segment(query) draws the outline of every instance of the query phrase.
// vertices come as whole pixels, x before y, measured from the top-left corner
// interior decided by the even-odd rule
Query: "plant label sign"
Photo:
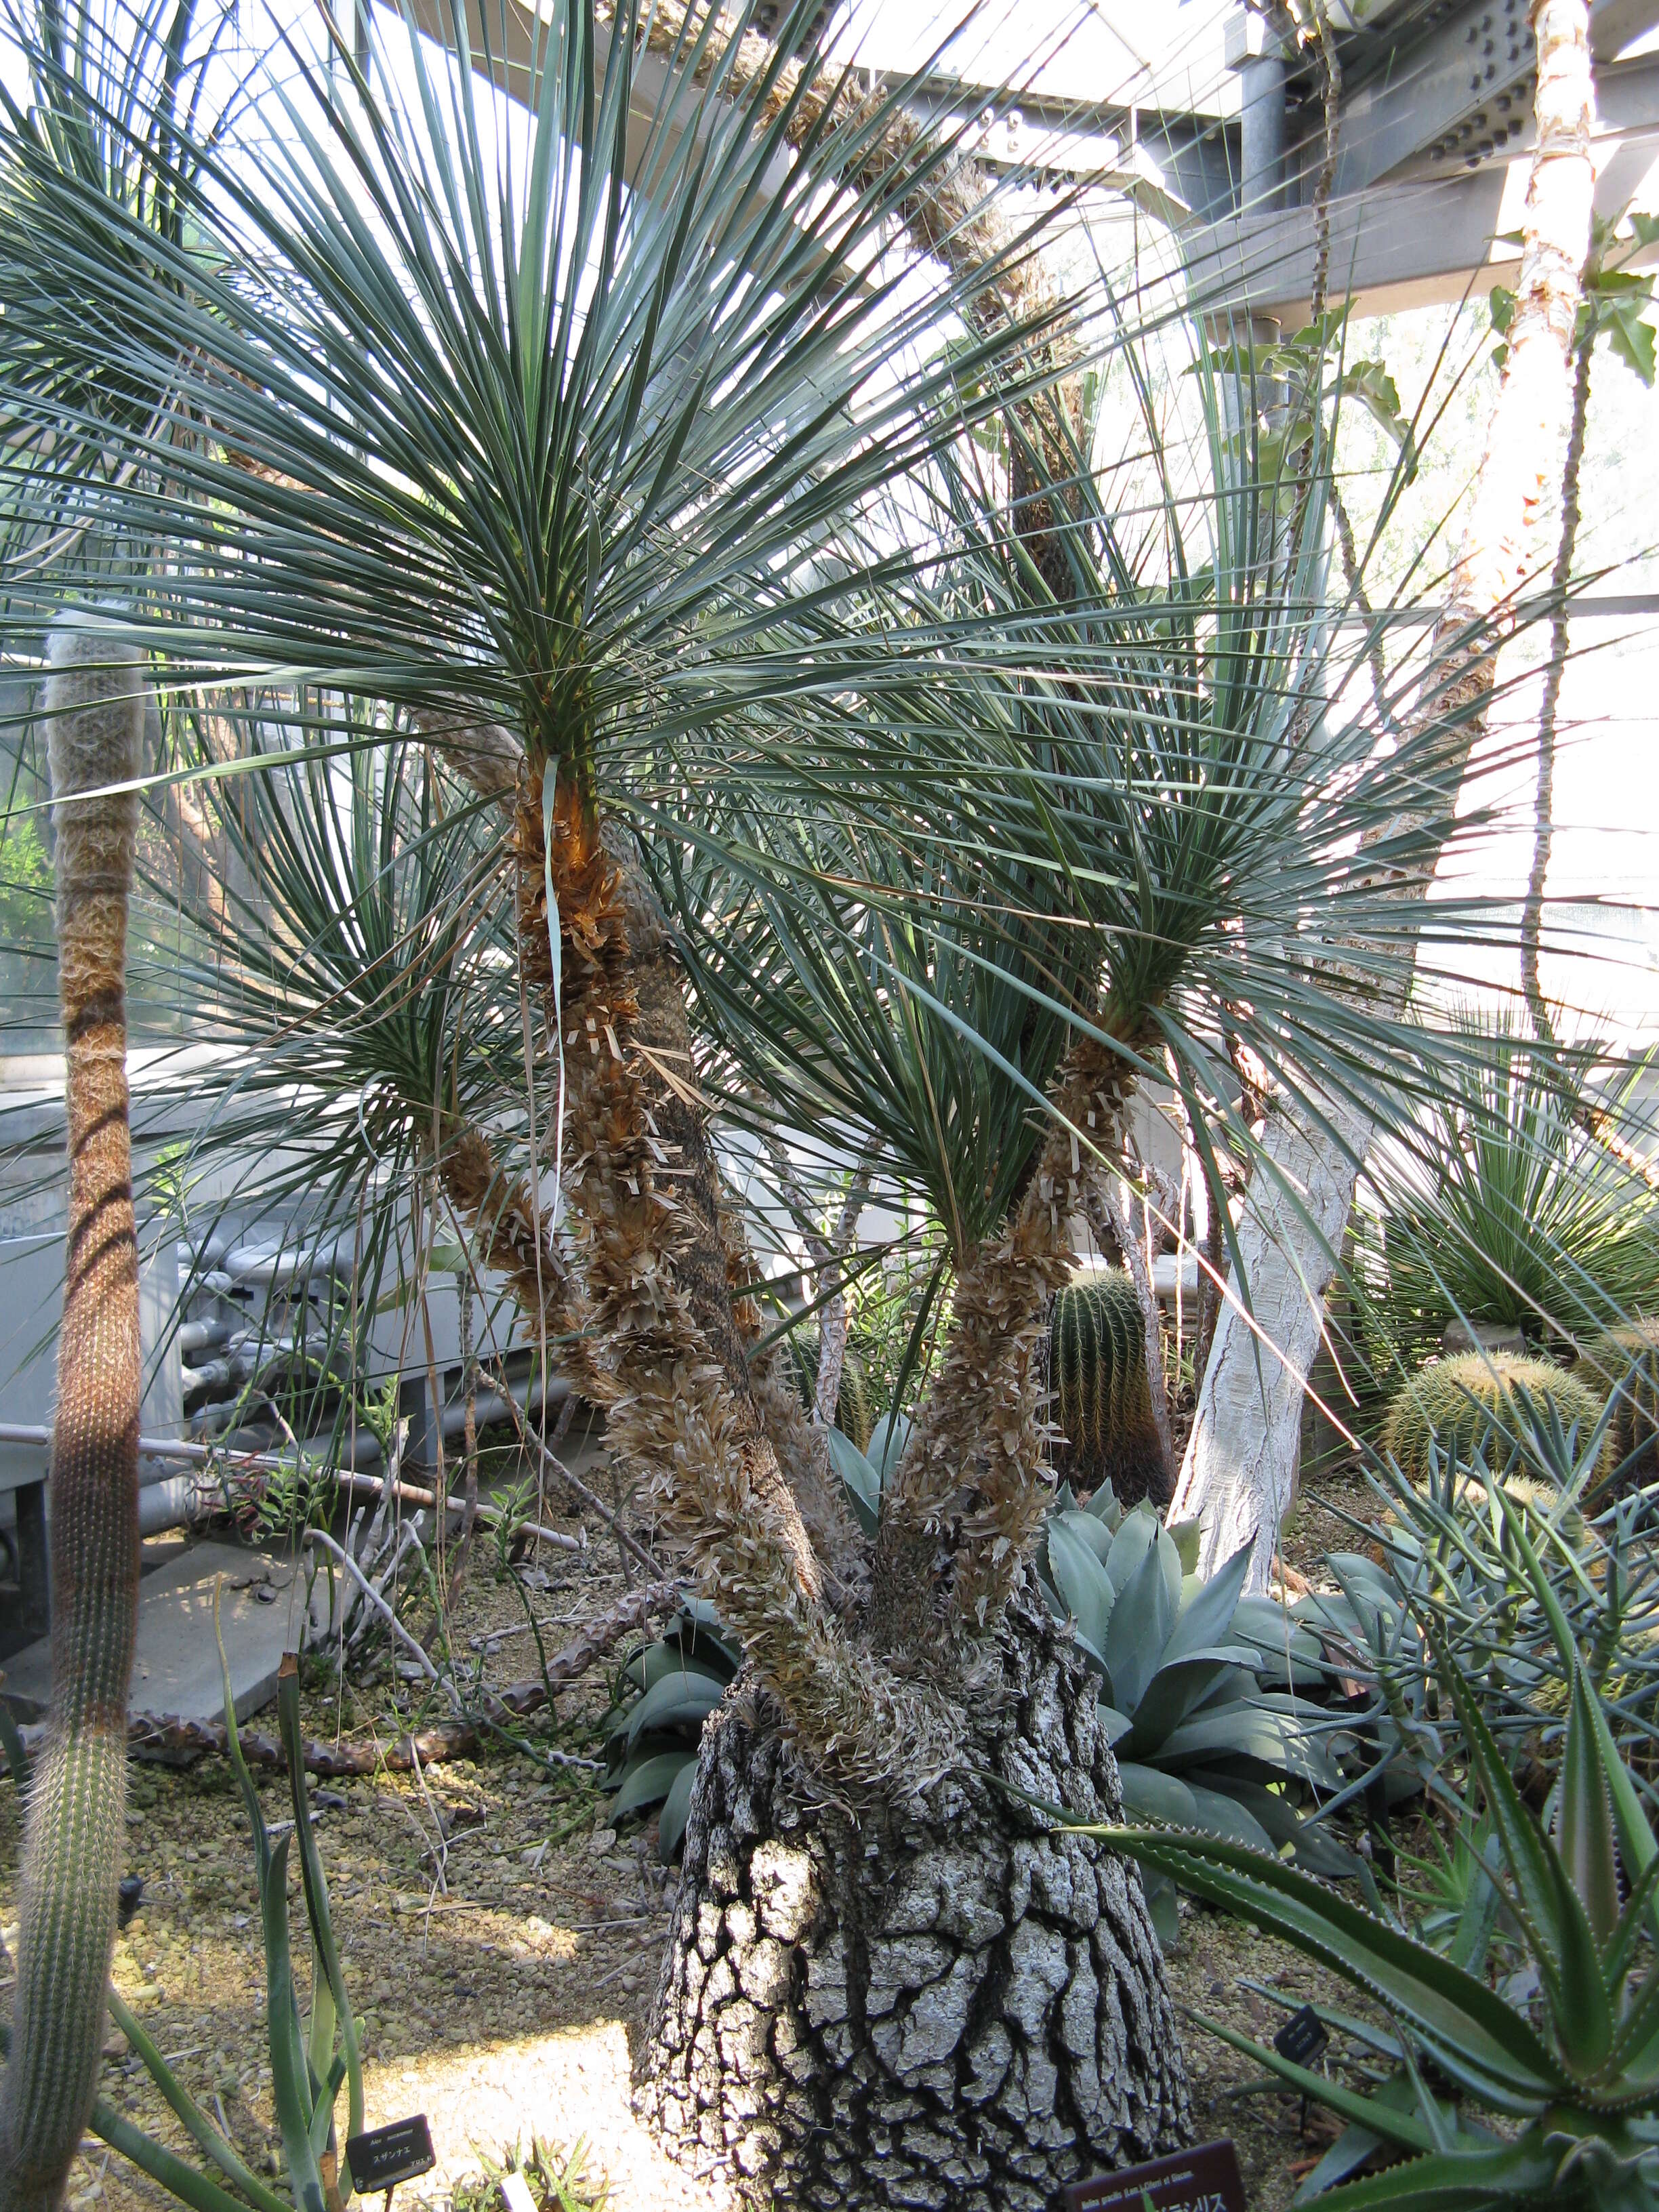
[[[1306,2003],[1286,2020],[1273,2037],[1273,2046],[1279,2055],[1292,2063],[1307,2068],[1316,2063],[1329,2044],[1329,2036],[1313,2005]]]
[[[345,2148],[354,2190],[359,2193],[392,2189],[398,2183],[430,2172],[436,2163],[426,2115],[421,2114],[348,2138]]]
[[[1225,2139],[1074,2185],[1061,2192],[1066,2212],[1248,2212],[1233,2142]]]

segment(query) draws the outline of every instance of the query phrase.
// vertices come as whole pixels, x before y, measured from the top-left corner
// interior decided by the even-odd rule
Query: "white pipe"
[[[293,1472],[294,1454],[225,1449],[191,1442],[140,1436],[140,1534],[149,1537],[185,1524],[221,1500],[218,1486],[193,1475],[164,1476],[160,1465],[170,1462],[203,1468],[210,1463],[264,1473]],[[349,1474],[364,1474],[381,1464],[381,1446],[372,1431],[361,1429],[340,1462]],[[559,1405],[570,1393],[568,1380],[556,1376],[544,1391],[513,1385],[513,1396],[528,1415],[545,1405]],[[46,1425],[0,1423],[0,1443],[50,1447],[52,1430]],[[507,1416],[507,1401],[497,1390],[480,1395],[475,1404],[475,1419],[479,1427]],[[463,1432],[466,1419],[464,1403],[444,1408],[441,1425],[446,1437]]]

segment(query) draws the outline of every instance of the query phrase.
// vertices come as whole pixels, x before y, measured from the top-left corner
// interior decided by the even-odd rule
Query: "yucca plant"
[[[252,690],[284,739],[336,757],[361,748],[350,700],[412,725],[478,792],[517,891],[507,1005],[522,978],[550,1037],[540,1096],[581,1248],[582,1320],[605,1358],[583,1386],[613,1403],[612,1446],[629,1461],[673,1472],[665,1518],[810,1754],[856,1788],[954,1761],[958,1712],[848,1628],[845,1554],[854,1532],[799,1420],[751,1384],[750,1317],[731,1295],[727,1234],[670,942],[613,813],[671,736],[708,726],[776,666],[780,636],[799,664],[822,637],[821,586],[801,565],[872,494],[957,432],[959,360],[927,359],[916,343],[986,295],[996,331],[969,347],[1004,393],[1043,369],[1020,351],[1053,311],[1016,312],[1026,249],[949,142],[917,137],[896,94],[835,93],[773,55],[745,76],[743,27],[687,26],[641,135],[642,20],[602,26],[575,3],[534,30],[523,92],[533,127],[496,141],[489,67],[459,12],[446,26],[461,58],[441,60],[376,19],[394,51],[364,79],[303,59],[258,77],[283,127],[190,150],[189,222],[179,240],[137,242],[155,282],[133,281],[131,220],[15,113],[0,245],[51,382],[24,356],[5,383],[10,497],[40,518],[88,500],[105,541],[141,563],[157,543],[156,496],[172,507],[133,632],[167,660],[175,697]],[[191,390],[167,415],[169,447],[110,485],[64,483],[53,461],[64,355],[96,390],[106,342],[137,383]],[[487,1130],[444,1127],[443,1102],[388,1083],[386,1102],[412,1141],[418,1104],[432,1110],[434,1172],[483,1246],[502,1212],[532,1223],[510,1277],[545,1328],[544,1281],[568,1293],[572,1275],[477,1152]],[[1180,2115],[1179,2050],[1167,2032],[1149,2039],[1134,2077],[1086,2091],[1083,2126],[1098,2154],[1171,2135]],[[914,212],[948,264],[919,301],[886,281],[845,283]],[[1138,2012],[1168,2008],[1138,1895],[1122,1899]],[[258,870],[282,945],[308,950],[326,917],[285,927],[282,871]],[[248,1024],[317,1037],[347,1028],[332,993],[296,1024]],[[1009,2102],[1006,2154],[1023,2156],[1033,2123]],[[37,73],[61,76],[52,45],[22,25]],[[821,2154],[817,2125],[780,2147],[792,2159]],[[27,636],[27,593],[13,593],[13,635]],[[321,697],[333,720],[313,736],[307,702]],[[331,802],[315,787],[299,803],[313,821]]]
[[[341,760],[405,736],[432,747],[474,795],[513,912],[476,964],[477,1003],[493,1039],[532,1030],[518,1095],[447,1127],[434,1070],[468,1065],[468,1025],[453,1000],[420,1083],[387,1082],[385,1105],[420,1166],[502,1267],[538,1331],[575,1309],[614,1450],[658,1480],[659,1524],[753,1671],[707,1729],[644,2097],[671,2134],[713,2135],[741,2189],[847,2200],[924,2178],[932,2156],[890,2131],[955,2052],[985,2097],[927,2107],[992,2194],[1175,2138],[1185,2124],[1178,2045],[1140,1892],[1109,1856],[1036,1845],[1108,1963],[1072,1977],[1068,2020],[1093,2007],[1090,2051],[1062,2020],[1058,1984],[1018,1933],[1029,1828],[985,1773],[1103,1805],[1114,1786],[1097,1697],[1073,1646],[1029,1603],[1016,1603],[1048,1496],[1042,1348],[1090,1177],[1121,1161],[1133,1082],[1174,1068],[1200,1137],[1236,1125],[1222,1040],[1239,1036],[1293,1087],[1347,1088],[1405,1112],[1426,1074],[1419,1038],[1307,959],[1295,916],[1334,923],[1385,970],[1396,885],[1442,841],[1417,830],[1382,839],[1387,891],[1354,853],[1393,820],[1401,777],[1431,789],[1447,733],[1430,728],[1386,763],[1369,727],[1332,725],[1341,677],[1322,600],[1327,422],[1306,445],[1309,496],[1248,482],[1206,369],[1191,497],[1164,470],[1155,528],[1122,525],[1043,393],[1078,358],[1091,320],[1135,364],[1103,290],[1070,316],[1033,276],[1037,225],[1003,221],[996,188],[907,117],[905,89],[820,75],[756,44],[744,20],[559,5],[510,51],[453,12],[442,59],[382,14],[368,70],[284,46],[280,70],[240,55],[271,126],[192,143],[177,240],[137,240],[128,213],[58,157],[22,113],[6,140],[0,290],[29,341],[0,382],[8,495],[26,520],[80,501],[143,584],[131,635],[163,659],[181,702],[261,691],[283,747]],[[766,1389],[739,1224],[722,1190],[701,1083],[705,1055],[781,1116],[830,1124],[924,1198],[943,1253],[933,1387],[887,1474],[872,1546],[847,1512],[793,1393]],[[67,481],[51,434],[64,364],[172,394],[163,439],[128,438],[119,469],[93,485]],[[343,973],[289,1021],[243,1009],[250,1072],[313,1038],[366,1081],[362,1033],[388,1036]],[[451,852],[452,891],[383,938],[382,969],[505,902]],[[833,1994],[878,1897],[896,1981],[886,2014]],[[720,2025],[733,1990],[768,2021],[744,2045],[769,2086],[693,2057],[731,2045]],[[957,1917],[915,1885],[965,1858],[984,1911]],[[1020,514],[969,434],[995,414],[1019,463]],[[569,1249],[555,1249],[536,1200],[542,1158],[562,1166]],[[895,2026],[947,1978],[953,2005],[926,2055]],[[326,777],[295,778],[291,802],[312,822],[334,806]],[[974,1991],[1007,1986],[1018,2051],[1003,2021],[973,2021]],[[275,919],[278,943],[308,948],[329,918]],[[529,1139],[515,1183],[493,1142],[502,1124]],[[696,1949],[717,1902],[729,1973]],[[295,896],[282,866],[255,872],[277,907]],[[46,76],[62,75],[26,20],[21,42]],[[15,586],[12,633],[27,650],[34,616]],[[1066,1729],[1032,1737],[1021,1715],[1063,1711]],[[233,750],[217,782],[273,767]]]
[[[1382,1147],[1368,1170],[1373,1203],[1359,1210],[1356,1271],[1364,1293],[1360,1310],[1376,1368],[1417,1364],[1437,1350],[1450,1321],[1519,1326],[1534,1343],[1552,1330],[1564,1340],[1585,1340],[1639,1313],[1659,1292],[1659,1220],[1655,1194],[1589,1133],[1583,1084],[1589,1056],[1544,1043],[1507,1012],[1457,1016],[1448,1025],[1447,1089],[1425,1107],[1409,1149]],[[1616,1121],[1632,1117],[1640,1066],[1623,1077],[1599,1110]]]
[[[1475,2212],[1543,2203],[1639,2212],[1659,2203],[1659,1982],[1654,1948],[1659,1845],[1610,1730],[1581,1650],[1521,1519],[1498,1491],[1494,1493],[1532,1595],[1547,1616],[1569,1697],[1559,1778],[1546,1819],[1522,1802],[1469,1678],[1440,1639],[1431,1611],[1419,1616],[1437,1680],[1463,1736],[1468,1786],[1492,1828],[1487,1881],[1536,1980],[1537,1997],[1523,2008],[1489,1986],[1479,1920],[1492,1923],[1484,1892],[1472,1899],[1468,1939],[1448,1955],[1277,1858],[1224,1841],[1146,1830],[1113,1832],[1111,1840],[1210,1901],[1241,1915],[1360,1990],[1388,2016],[1400,2072],[1387,2089],[1367,2095],[1212,2021],[1209,2031],[1397,2154],[1398,2163],[1318,2196],[1334,2212],[1384,2206],[1455,2206]]]
[[[456,2186],[453,2200],[457,2212],[496,2212],[507,2203],[504,2184],[509,2174],[520,2178],[538,2212],[604,2212],[610,2195],[607,2184],[590,2175],[588,2145],[580,2138],[563,2154],[532,2134],[527,2150],[521,2142],[499,2160],[483,2156],[481,2175],[465,2177]]]

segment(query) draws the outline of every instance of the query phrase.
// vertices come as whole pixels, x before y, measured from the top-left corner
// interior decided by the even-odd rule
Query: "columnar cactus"
[[[1494,1419],[1513,1427],[1517,1413],[1514,1394],[1517,1384],[1537,1403],[1552,1402],[1565,1429],[1576,1426],[1582,1446],[1600,1419],[1603,1400],[1577,1376],[1542,1359],[1489,1351],[1460,1355],[1431,1363],[1404,1387],[1389,1407],[1382,1444],[1413,1484],[1421,1486],[1429,1478],[1431,1442],[1445,1455],[1455,1445],[1458,1460],[1466,1466]],[[1609,1462],[1604,1449],[1603,1472]]]
[[[125,1057],[125,957],[137,815],[136,793],[106,790],[139,774],[146,691],[138,657],[82,620],[55,629],[46,698],[56,826],[60,995],[67,1059],[65,1099],[70,1181],[66,1268],[51,1471],[52,1685],[48,1741],[35,1765],[22,1870],[20,1950],[10,2058],[0,2093],[0,2202],[9,2212],[51,2212],[58,2203],[95,2094],[125,1829],[126,1715],[138,1594],[137,1444],[141,1380],[137,1259]]]
[[[1112,1269],[1066,1285],[1055,1296],[1050,1318],[1050,1384],[1057,1395],[1054,1418],[1066,1438],[1056,1455],[1057,1468],[1078,1487],[1087,1490],[1109,1480],[1121,1503],[1131,1505],[1148,1498],[1159,1506],[1167,1503],[1173,1486],[1153,1413],[1147,1369],[1143,1317],[1134,1285],[1127,1273]]]

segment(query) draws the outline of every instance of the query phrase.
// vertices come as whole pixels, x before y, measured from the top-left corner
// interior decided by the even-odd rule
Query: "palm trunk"
[[[833,1577],[832,1595],[842,1608],[867,1593],[867,1550],[847,1505],[844,1488],[830,1462],[824,1431],[833,1425],[847,1341],[847,1303],[840,1285],[839,1264],[851,1242],[868,1189],[867,1170],[861,1166],[855,1175],[834,1244],[807,1227],[804,1230],[810,1254],[818,1266],[820,1285],[834,1287],[823,1312],[814,1411],[809,1419],[775,1349],[759,1350],[760,1317],[750,1301],[751,1326],[744,1322],[749,1382],[759,1412],[818,1555]],[[811,1224],[811,1206],[793,1176],[781,1144],[768,1145],[784,1196],[800,1221]],[[726,1210],[725,1219],[733,1282],[752,1278],[752,1261],[740,1225]]]
[[[30,1800],[22,1870],[19,1958],[10,2057],[0,2094],[0,2200],[9,2212],[47,2212],[59,2202],[94,2098],[125,1838],[126,1720],[138,1595],[137,1444],[142,1375],[127,1084],[125,959],[138,805],[133,791],[65,805],[65,800],[139,775],[147,690],[137,653],[66,624],[54,635],[46,702],[56,823],[60,998],[66,1046],[65,1108],[70,1176],[66,1267],[52,1458],[52,1682],[48,1736]]]
[[[1590,141],[1595,113],[1587,0],[1537,0],[1536,146],[1528,186],[1521,277],[1508,352],[1447,612],[1436,629],[1431,695],[1422,709],[1425,728],[1437,723],[1445,733],[1426,799],[1405,805],[1384,836],[1426,832],[1431,844],[1411,876],[1394,883],[1401,905],[1424,899],[1471,752],[1485,731],[1503,625],[1524,576],[1528,548],[1551,493],[1570,416],[1572,358],[1583,270],[1590,243],[1594,181]],[[1249,1588],[1263,1589],[1295,1475],[1304,1386],[1320,1335],[1321,1303],[1374,1126],[1365,1115],[1327,1101],[1328,1129],[1279,1104],[1270,1116],[1265,1167],[1258,1166],[1239,1243],[1249,1292],[1248,1316],[1237,1284],[1218,1324],[1171,1516],[1203,1518],[1203,1563],[1212,1565],[1252,1527],[1257,1534]],[[1280,1345],[1291,1371],[1257,1344],[1251,1318]],[[1317,1215],[1321,1233],[1310,1236],[1304,1211]]]
[[[651,1470],[661,1522],[782,1710],[802,1749],[850,1787],[881,1790],[901,1774],[943,1772],[958,1756],[959,1721],[943,1701],[899,1680],[844,1628],[825,1595],[824,1569],[756,1402],[731,1289],[727,1246],[704,1106],[696,1089],[679,975],[664,923],[632,864],[611,853],[580,801],[562,793],[550,814],[551,850],[544,854],[542,799],[532,774],[519,811],[520,958],[553,1012],[544,883],[551,879],[560,931],[568,1200],[592,1322],[617,1392],[609,1422],[612,1448],[626,1462]]]
[[[541,1333],[583,1396],[598,1407],[608,1405],[613,1389],[595,1354],[591,1324],[580,1285],[541,1218],[527,1181],[505,1173],[482,1131],[453,1119],[441,1121],[438,1170],[444,1195],[469,1233],[470,1248],[481,1267],[506,1276],[522,1314]]]

